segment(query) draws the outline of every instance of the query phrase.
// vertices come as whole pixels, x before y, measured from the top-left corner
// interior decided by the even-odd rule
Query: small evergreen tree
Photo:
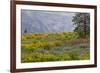
[[[27,33],[27,29],[25,27],[24,33]]]

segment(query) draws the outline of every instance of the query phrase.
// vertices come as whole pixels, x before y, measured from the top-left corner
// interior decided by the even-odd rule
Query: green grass
[[[21,48],[21,62],[41,62],[56,61],[62,61],[77,60],[88,60],[90,59],[89,44],[89,38],[78,38],[78,34],[75,32],[60,32],[58,33],[32,33],[22,34],[22,38],[21,43],[22,41]]]

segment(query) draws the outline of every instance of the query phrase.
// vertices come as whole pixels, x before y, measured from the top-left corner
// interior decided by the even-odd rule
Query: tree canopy
[[[75,26],[75,27],[74,31],[78,33],[79,35],[79,37],[84,37],[84,38],[90,35],[90,14],[88,13],[76,13],[74,17],[73,15],[73,20],[72,18],[73,23]]]

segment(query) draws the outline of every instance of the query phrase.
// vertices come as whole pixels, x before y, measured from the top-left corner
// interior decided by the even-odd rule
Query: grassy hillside
[[[89,38],[78,38],[78,34],[74,32],[65,32],[53,33],[49,33],[51,32],[47,33],[46,32],[44,33],[32,33],[22,34],[21,41],[21,62],[40,62],[55,61],[61,61],[76,60],[88,60],[90,58],[89,45]]]

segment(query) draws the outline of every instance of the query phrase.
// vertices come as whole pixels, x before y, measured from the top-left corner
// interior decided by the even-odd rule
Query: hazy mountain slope
[[[31,32],[56,32],[69,31],[73,31],[74,26],[72,22],[72,18],[74,15],[74,13],[63,12],[59,12],[45,11],[41,11],[27,10],[21,10],[21,18],[22,32],[23,33],[25,29],[30,33]]]

